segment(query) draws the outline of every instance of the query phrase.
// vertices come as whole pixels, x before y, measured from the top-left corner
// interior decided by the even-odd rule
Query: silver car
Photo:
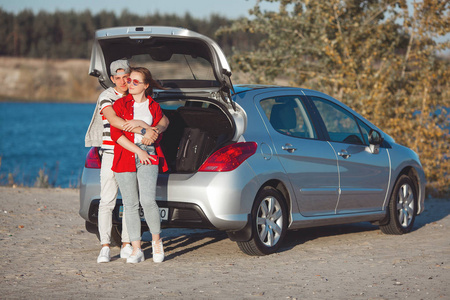
[[[393,139],[359,114],[334,98],[317,91],[300,88],[257,85],[232,85],[230,68],[223,53],[217,44],[209,38],[188,30],[178,28],[145,26],[112,28],[97,31],[93,47],[89,74],[97,77],[103,87],[112,86],[109,77],[109,64],[116,59],[127,58],[132,65],[149,67],[154,77],[167,89],[155,91],[154,99],[159,102],[171,123],[161,142],[170,170],[159,175],[157,186],[157,201],[160,208],[163,227],[207,228],[225,231],[231,240],[236,241],[241,250],[250,255],[262,255],[274,253],[280,247],[287,230],[310,227],[367,221],[379,225],[382,232],[389,234],[402,234],[411,231],[416,215],[424,211],[425,176],[417,154],[405,147],[395,143]],[[100,189],[100,156],[97,148],[92,148],[88,154],[82,176],[80,194],[80,214],[86,221],[86,228],[91,232],[96,232],[96,228]],[[120,234],[122,203],[119,197],[113,218],[114,222],[113,236],[120,244]],[[201,132],[201,140],[191,139],[191,134]]]

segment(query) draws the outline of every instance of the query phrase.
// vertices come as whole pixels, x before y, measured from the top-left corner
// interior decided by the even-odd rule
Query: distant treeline
[[[88,10],[81,12],[70,11],[49,13],[41,10],[37,15],[30,10],[24,10],[17,14],[7,12],[0,8],[0,56],[9,56],[39,58],[57,58],[61,59],[72,58],[89,58],[94,34],[97,29],[120,26],[145,25],[153,25],[183,27],[205,35],[214,39],[223,49],[228,54],[234,46],[239,45],[239,49],[251,49],[252,45],[256,45],[255,36],[250,37],[245,34],[239,34],[215,36],[215,32],[222,26],[229,26],[234,21],[218,15],[212,15],[207,19],[194,18],[188,13],[181,17],[173,14],[155,14],[143,16],[133,14],[125,10],[117,17],[115,13],[108,11],[102,11],[97,14],[93,14]]]

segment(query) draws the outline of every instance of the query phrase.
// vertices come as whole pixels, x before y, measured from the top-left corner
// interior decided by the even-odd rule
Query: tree
[[[259,83],[273,83],[276,78],[286,77],[291,85],[321,90],[344,102],[381,127],[399,142],[413,149],[419,154],[427,176],[429,193],[448,193],[450,186],[450,161],[449,110],[450,106],[449,61],[437,56],[438,51],[449,49],[450,42],[438,43],[436,37],[450,33],[450,1],[426,0],[414,3],[409,9],[406,0],[341,0],[320,1],[298,0],[269,0],[266,2],[279,2],[279,11],[261,11],[259,0],[251,12],[252,19],[242,19],[228,27],[220,28],[219,34],[242,32],[263,35],[258,50],[242,52],[238,50],[232,57],[232,67],[249,74],[253,81]]]
[[[16,33],[11,30],[14,28],[14,16],[12,13],[8,13],[4,11],[0,8],[0,37],[2,37],[0,40],[0,55],[6,55],[10,53],[14,53],[14,44],[15,38],[14,34]]]
[[[45,58],[88,58],[90,54],[95,31],[102,28],[108,28],[118,26],[171,26],[187,28],[212,37],[220,25],[229,25],[232,21],[213,14],[209,20],[193,18],[190,14],[186,14],[182,17],[172,14],[157,14],[143,16],[131,13],[125,8],[118,17],[113,12],[104,10],[97,14],[93,15],[87,10],[82,12],[68,11],[57,11],[53,13],[42,11],[35,15],[31,10],[24,10],[16,15],[6,12],[0,8],[0,35],[3,39],[0,40],[0,55]],[[236,40],[233,36],[218,42],[234,44]],[[227,51],[232,46],[222,45]]]
[[[31,48],[33,31],[34,15],[31,10],[24,10],[17,15],[14,21],[14,25],[13,32],[14,39],[13,43],[14,47],[14,56],[26,56],[29,52]]]

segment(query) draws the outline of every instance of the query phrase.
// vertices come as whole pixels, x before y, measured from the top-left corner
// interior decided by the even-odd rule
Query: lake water
[[[49,183],[56,187],[78,187],[86,155],[89,149],[84,147],[84,137],[96,104],[50,103],[36,103],[0,102],[0,155],[1,159],[0,172],[0,184],[8,184],[8,174],[12,174],[16,184],[30,186],[34,185],[41,169],[49,176]]]
[[[36,103],[0,102],[0,155],[1,159],[0,170],[0,184],[8,184],[8,175],[12,174],[15,184],[30,186],[34,185],[41,169],[49,176],[49,183],[56,187],[78,187],[86,155],[89,149],[84,147],[84,137],[96,104],[52,103]]]

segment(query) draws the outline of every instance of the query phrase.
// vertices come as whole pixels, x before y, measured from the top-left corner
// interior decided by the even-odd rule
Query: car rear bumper
[[[204,213],[198,205],[192,204],[178,203],[163,201],[157,201],[158,206],[162,208],[168,208],[169,210],[168,220],[161,223],[163,228],[171,228],[169,227],[178,228],[192,228],[215,229],[219,229],[212,225],[209,221]],[[91,201],[88,213],[87,221],[94,224],[97,224],[98,218],[99,199],[95,199]],[[117,199],[116,205],[113,211],[112,220],[114,224],[118,225],[122,223],[122,219],[120,215],[120,208],[123,204],[121,199]],[[143,225],[146,226],[145,221],[142,221]]]
[[[259,186],[249,165],[245,163],[234,171],[221,173],[205,172],[200,172],[192,174],[159,174],[156,199],[159,207],[169,209],[168,221],[162,221],[162,227],[193,228],[203,228],[227,231],[238,231],[247,225],[253,202]],[[86,221],[97,224],[100,189],[98,169],[84,169],[80,189],[80,214]],[[122,202],[119,195],[113,214],[113,223],[120,224],[121,220],[119,213]]]

